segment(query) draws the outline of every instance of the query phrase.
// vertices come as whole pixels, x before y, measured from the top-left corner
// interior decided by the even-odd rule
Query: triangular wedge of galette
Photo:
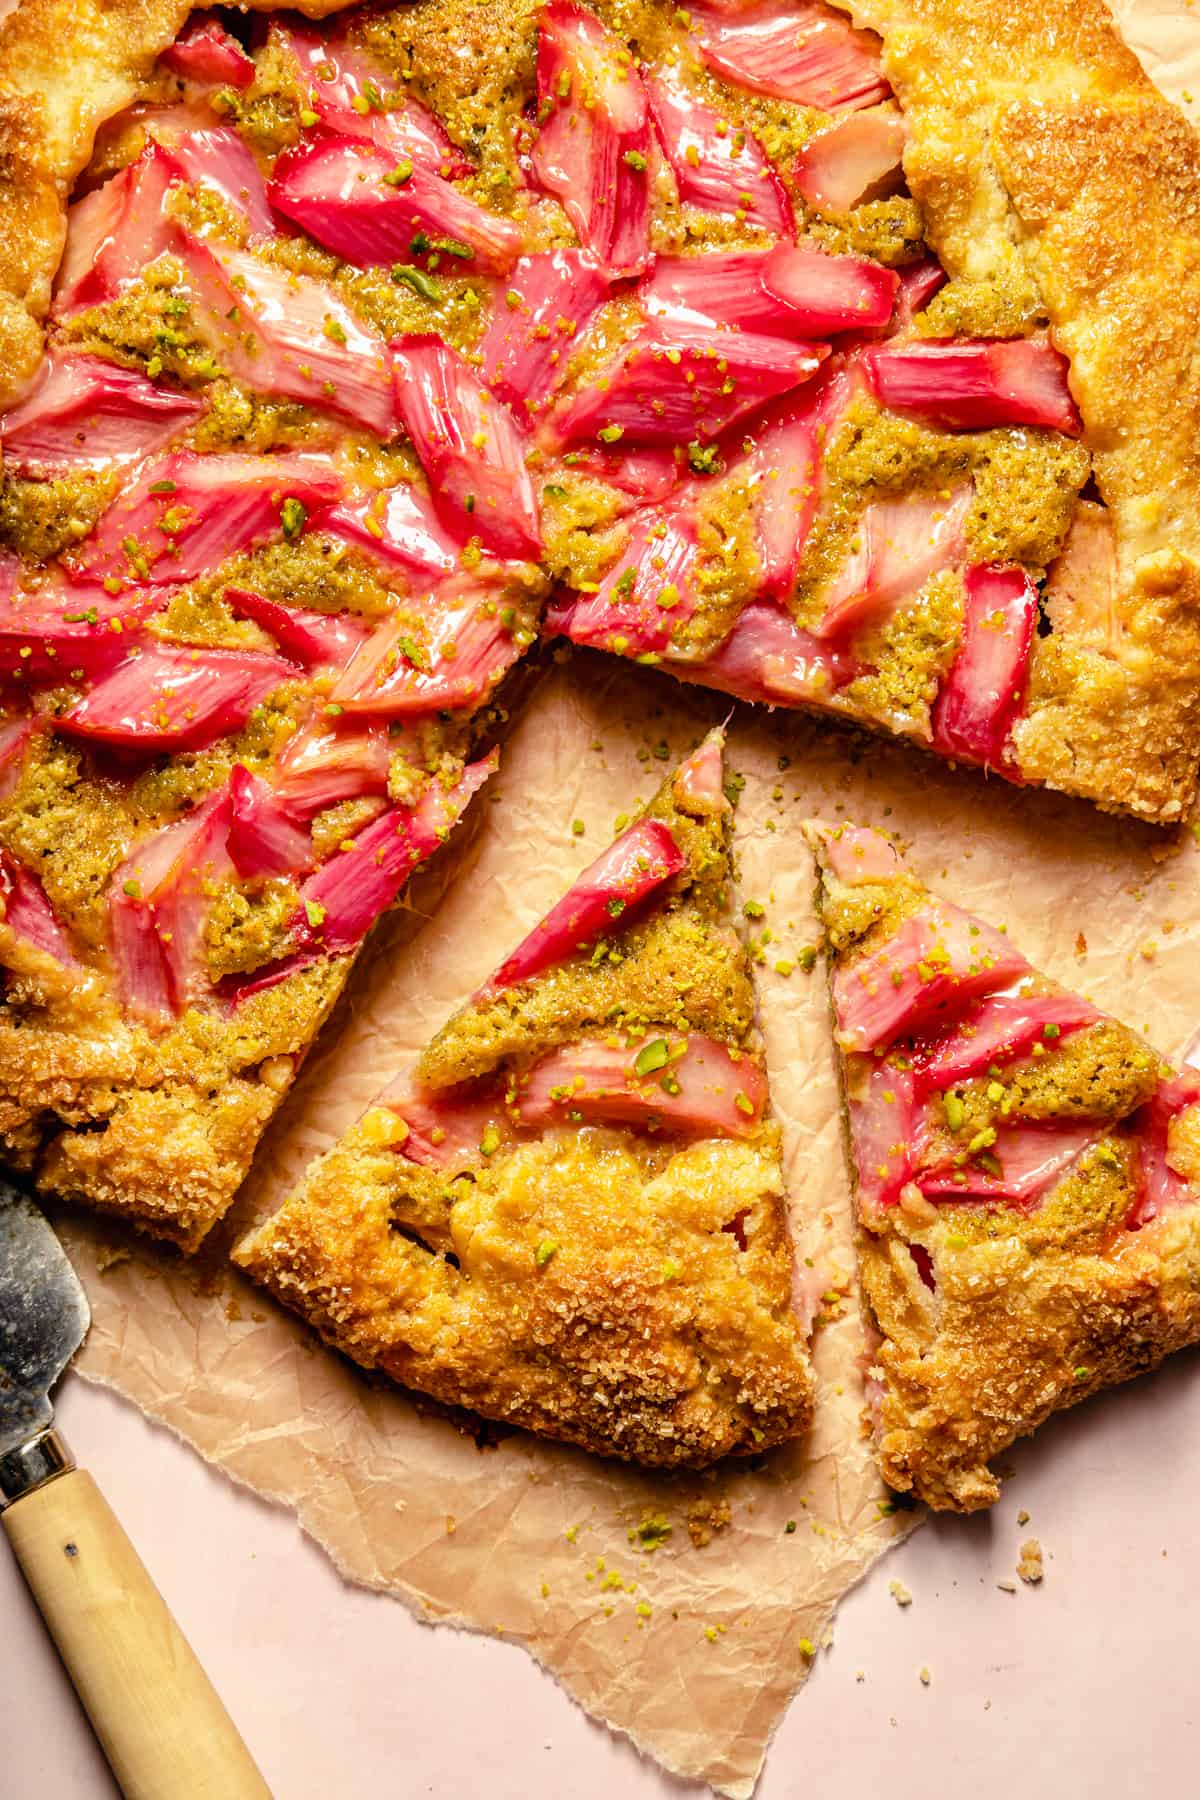
[[[702,1466],[728,1454],[753,1454],[799,1433],[809,1421],[813,1399],[805,1344],[790,1304],[792,1271],[777,1125],[772,1118],[748,955],[734,927],[721,733],[712,734],[437,1035],[276,1212],[237,1247],[235,1260],[348,1356],[438,1398],[605,1453],[657,1465]]]
[[[1136,1032],[1032,967],[1005,933],[929,892],[882,834],[855,826],[812,823],[806,829],[820,866],[819,908],[825,932],[858,1221],[862,1290],[880,1336],[873,1355],[872,1394],[880,1462],[887,1482],[940,1508],[971,1510],[993,1503],[1000,1489],[988,1461],[1055,1411],[1155,1366],[1168,1353],[1200,1338],[1200,1072],[1172,1069]]]

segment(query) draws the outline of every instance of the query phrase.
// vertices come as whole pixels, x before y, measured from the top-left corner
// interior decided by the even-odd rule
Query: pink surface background
[[[1016,1472],[991,1516],[935,1520],[880,1563],[837,1615],[834,1641],[779,1729],[758,1792],[760,1800],[834,1792],[846,1799],[964,1794],[972,1800],[1054,1800],[1194,1791],[1197,1750],[1196,1596],[1200,1559],[1194,1527],[1200,1486],[1200,1360],[1192,1352],[1159,1373],[1062,1418],[1011,1458]],[[571,1800],[659,1800],[702,1791],[669,1779],[583,1715],[515,1646],[417,1623],[398,1602],[348,1587],[288,1516],[236,1489],[163,1431],[108,1393],[67,1378],[58,1417],[79,1459],[100,1481],[238,1721],[278,1800],[382,1800],[428,1794],[530,1800],[570,1793]],[[0,1797],[106,1800],[117,1793],[10,1556],[0,1553]],[[1036,1534],[1047,1556],[1044,1583],[1007,1595],[994,1582],[1012,1577],[1021,1540]],[[912,1591],[913,1605],[901,1610],[887,1589],[898,1578]]]

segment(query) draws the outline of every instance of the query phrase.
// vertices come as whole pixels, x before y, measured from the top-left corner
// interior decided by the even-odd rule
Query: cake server
[[[89,1474],[78,1469],[54,1425],[49,1392],[83,1340],[91,1320],[85,1294],[51,1227],[29,1198],[0,1182],[0,1520],[126,1800],[270,1800],[270,1793],[241,1738],[127,1537]]]

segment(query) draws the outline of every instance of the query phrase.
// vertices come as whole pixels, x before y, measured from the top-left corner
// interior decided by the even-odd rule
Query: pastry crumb
[[[930,1669],[926,1666],[922,1666],[919,1672],[919,1678],[922,1685],[928,1687],[931,1683],[932,1678]]]
[[[1017,1586],[1015,1582],[1009,1578],[1005,1578],[997,1581],[995,1585],[1000,1590],[1006,1593],[1013,1594],[1017,1593]]]
[[[894,1579],[889,1584],[889,1592],[900,1609],[906,1608],[912,1604],[912,1594],[903,1583]]]
[[[1017,1515],[1017,1521],[1018,1525],[1023,1526],[1029,1522],[1030,1518],[1030,1512],[1026,1509],[1022,1508]]]
[[[733,1516],[727,1499],[695,1501],[689,1511],[687,1521],[688,1534],[694,1547],[698,1549],[706,1547],[717,1533],[728,1527]]]
[[[1037,1538],[1030,1538],[1022,1544],[1016,1572],[1026,1584],[1035,1585],[1043,1580],[1044,1570],[1042,1546]]]

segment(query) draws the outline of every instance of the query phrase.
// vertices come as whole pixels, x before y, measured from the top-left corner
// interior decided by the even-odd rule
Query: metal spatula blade
[[[219,1796],[221,1800],[271,1800],[269,1790],[232,1722],[124,1532],[89,1475],[75,1468],[70,1452],[54,1428],[49,1394],[90,1327],[90,1312],[84,1292],[51,1227],[33,1202],[0,1179],[0,1520],[127,1800],[166,1800],[166,1796]]]
[[[90,1324],[90,1310],[83,1289],[53,1230],[35,1204],[8,1184],[0,1181],[0,1458],[51,1423],[52,1413],[49,1392],[84,1339]]]

